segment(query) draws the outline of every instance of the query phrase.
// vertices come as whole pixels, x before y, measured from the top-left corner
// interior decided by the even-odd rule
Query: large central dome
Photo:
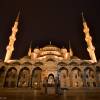
[[[46,58],[46,57],[48,58],[49,57],[55,58],[55,57],[60,59],[68,59],[70,56],[69,52],[68,53],[66,48],[60,48],[54,45],[52,45],[50,44],[43,47],[43,48],[36,48],[33,50],[33,52],[31,52],[31,54],[29,56],[31,56],[32,59],[38,59],[38,58],[40,59],[41,58],[42,59],[42,58]],[[29,53],[30,53],[30,52]]]
[[[42,48],[40,48],[41,54],[40,52],[40,56],[48,55],[52,55],[61,56],[60,48],[59,48],[54,45],[50,45],[52,44],[48,45],[47,45]]]
[[[40,49],[40,50],[47,51],[60,51],[60,48],[56,47],[58,46],[53,45],[49,44],[51,45],[47,45]]]

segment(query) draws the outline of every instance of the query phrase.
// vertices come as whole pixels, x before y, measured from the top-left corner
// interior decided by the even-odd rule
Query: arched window
[[[32,88],[37,89],[41,89],[41,72],[42,72],[41,68],[38,67],[34,69],[32,73]]]
[[[17,70],[14,68],[10,68],[7,73],[5,78],[5,82],[4,87],[16,87],[17,77]]]
[[[18,87],[28,87],[29,85],[30,76],[30,72],[28,68],[26,67],[25,67],[22,69],[21,70],[19,74],[18,83]]]

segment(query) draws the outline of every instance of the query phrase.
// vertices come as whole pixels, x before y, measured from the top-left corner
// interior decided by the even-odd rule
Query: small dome
[[[37,48],[35,48],[34,51],[35,53],[39,53],[40,50]]]
[[[67,49],[66,48],[62,48],[61,51],[63,53],[67,53]]]

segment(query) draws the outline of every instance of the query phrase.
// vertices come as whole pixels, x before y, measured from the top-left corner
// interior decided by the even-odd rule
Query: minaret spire
[[[73,56],[73,52],[71,46],[70,39],[69,42],[69,52],[70,56]]]
[[[20,21],[19,20],[20,15],[20,11],[19,11],[15,21],[16,22]]]
[[[51,41],[49,41],[50,46],[51,45]]]
[[[30,45],[28,53],[28,56],[31,56],[32,51],[31,44],[32,46],[32,42],[31,40]]]
[[[86,22],[84,16],[82,11],[82,18],[83,22]]]
[[[12,53],[14,50],[14,43],[16,40],[16,34],[18,30],[18,23],[20,14],[20,10],[17,16],[13,27],[12,28],[12,33],[9,38],[9,43],[6,49],[7,50],[6,55],[4,61],[5,62],[9,62],[10,59],[12,55]]]
[[[92,43],[92,37],[90,35],[89,31],[89,27],[88,27],[84,17],[83,15],[83,11],[82,14],[83,25],[84,29],[83,27],[83,31],[85,34],[85,41],[86,41],[88,48],[87,46],[87,50],[91,59],[93,63],[97,62],[96,56],[95,53],[95,48]]]

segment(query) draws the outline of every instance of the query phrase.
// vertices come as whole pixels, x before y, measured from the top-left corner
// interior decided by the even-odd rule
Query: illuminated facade
[[[96,63],[92,63],[94,59],[88,60],[84,60],[77,58],[79,57],[74,56],[72,51],[71,46],[68,51],[66,48],[60,48],[54,45],[48,44],[50,45],[45,46],[41,48],[38,48],[32,49],[30,46],[29,50],[28,55],[20,59],[16,60],[10,60],[11,54],[10,52],[10,56],[8,60],[6,58],[5,62],[1,60],[0,63],[0,87],[9,88],[26,88],[30,87],[35,90],[43,91],[46,87],[48,89],[52,88],[52,92],[54,88],[54,92],[59,83],[60,90],[61,89],[80,88],[92,88],[99,87],[100,85],[100,61],[96,62],[96,59],[94,62]],[[9,50],[7,48],[8,52],[10,50],[10,46],[12,47],[14,44],[14,40],[12,45],[9,46]],[[91,44],[91,41],[89,41],[89,44]],[[94,50],[92,54],[94,55]],[[17,19],[17,23],[18,25],[18,21]],[[16,30],[15,34],[17,32]],[[12,50],[11,51],[12,53]]]

